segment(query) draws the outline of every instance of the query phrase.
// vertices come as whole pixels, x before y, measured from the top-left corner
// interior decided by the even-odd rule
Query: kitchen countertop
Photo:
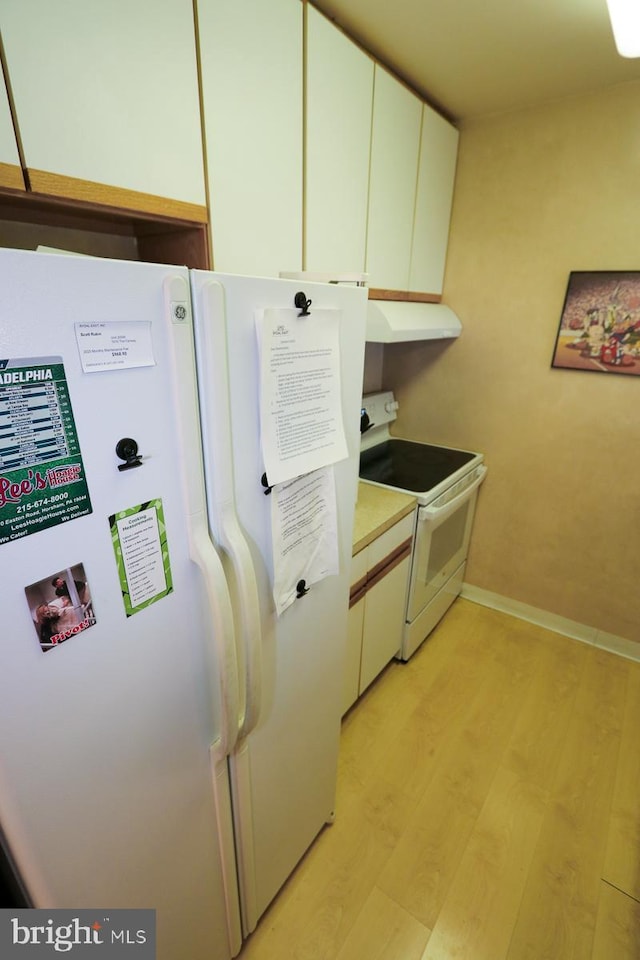
[[[413,511],[417,503],[417,499],[407,494],[360,481],[358,487],[358,499],[356,505],[353,536],[353,555],[357,554],[375,539],[404,517]]]

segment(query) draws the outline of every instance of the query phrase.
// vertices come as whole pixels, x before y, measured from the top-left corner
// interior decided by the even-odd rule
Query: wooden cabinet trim
[[[0,187],[21,191],[25,191],[26,187],[22,170],[19,166],[0,162]]]
[[[352,585],[350,589],[349,608],[350,609],[363,598],[366,593],[368,586],[366,574],[365,576]]]
[[[26,170],[30,192],[34,194],[80,201],[125,211],[133,211],[195,223],[207,223],[208,215],[206,207],[172,199],[56,174],[31,168]]]
[[[211,269],[207,225],[154,214],[103,206],[93,203],[56,197],[47,197],[27,191],[10,190],[0,185],[0,219],[47,228],[62,228],[136,238],[140,261],[173,264],[182,264],[195,269]]]
[[[371,300],[384,300],[408,302],[435,303],[440,303],[442,299],[441,295],[427,292],[402,291],[398,290],[390,290],[379,288],[368,288],[368,298]]]

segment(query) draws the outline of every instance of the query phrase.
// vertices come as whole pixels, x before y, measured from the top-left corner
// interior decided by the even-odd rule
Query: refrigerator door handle
[[[198,519],[189,516],[189,536],[192,558],[199,568],[203,577],[213,629],[215,661],[209,668],[209,677],[217,676],[221,703],[221,725],[220,736],[211,743],[211,753],[214,760],[228,756],[234,748],[238,737],[238,680],[234,633],[234,619],[228,587],[221,561],[210,540],[206,515]]]
[[[220,703],[220,735],[213,740],[211,751],[214,757],[226,757],[234,748],[238,733],[238,675],[232,602],[222,563],[209,535],[197,395],[196,389],[189,390],[186,384],[192,383],[195,371],[195,359],[191,315],[189,286],[183,276],[168,277],[164,286],[165,314],[172,346],[172,375],[179,406],[178,415],[182,455],[181,466],[191,558],[200,570],[204,583],[212,630],[207,650],[210,660],[208,674],[210,684],[217,683]],[[216,716],[213,724],[219,725]]]
[[[215,541],[223,550],[231,565],[236,594],[239,626],[237,632],[242,648],[244,675],[242,706],[237,719],[237,736],[245,738],[257,724],[260,716],[262,693],[262,630],[257,581],[250,549],[238,519],[235,501],[229,382],[228,378],[225,293],[223,284],[211,278],[200,289],[201,317],[197,308],[195,323],[199,387],[205,454],[205,472],[210,526]],[[194,289],[194,303],[197,295]]]
[[[246,737],[256,726],[260,715],[262,694],[261,623],[257,584],[252,560],[247,542],[241,530],[234,511],[225,514],[222,521],[223,539],[223,547],[227,552],[233,566],[239,595],[240,630],[243,646],[245,665],[244,709],[238,725],[238,738]]]

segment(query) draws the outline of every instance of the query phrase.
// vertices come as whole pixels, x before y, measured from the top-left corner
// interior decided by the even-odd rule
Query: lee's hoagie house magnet
[[[71,404],[62,357],[43,357],[30,359],[0,359],[0,544],[26,536],[75,518],[91,513],[92,509]]]

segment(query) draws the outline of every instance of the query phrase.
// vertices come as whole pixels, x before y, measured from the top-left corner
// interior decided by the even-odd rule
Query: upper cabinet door
[[[409,290],[438,294],[442,293],[455,175],[459,134],[457,130],[430,107],[424,104],[422,130]]]
[[[419,151],[422,105],[420,100],[385,70],[376,64],[371,152],[369,211],[366,261],[370,287],[408,291]]]
[[[25,189],[24,179],[21,167],[6,88],[0,75],[0,187],[6,187],[21,190]]]
[[[269,276],[302,269],[302,208],[303,4],[294,0],[243,0],[197,0],[203,104],[214,269],[219,271]]]
[[[361,272],[365,270],[366,231],[374,65],[371,59],[311,6],[307,6],[305,216],[305,269],[316,272]]]
[[[64,0],[64,4],[43,0],[1,0],[0,25],[19,132],[30,184],[33,191],[172,215],[185,215],[198,220],[206,219],[206,211],[193,9],[191,0]],[[158,204],[158,197],[178,202],[175,210],[165,201]]]

